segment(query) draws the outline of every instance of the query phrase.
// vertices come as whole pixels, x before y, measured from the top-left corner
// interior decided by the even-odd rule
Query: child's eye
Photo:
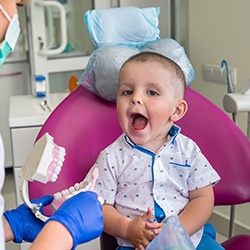
[[[125,90],[125,92],[124,90],[122,94],[126,96],[127,96],[132,94],[132,90]]]
[[[155,91],[151,90],[147,92],[149,94],[147,95],[154,96],[158,95],[159,94]]]

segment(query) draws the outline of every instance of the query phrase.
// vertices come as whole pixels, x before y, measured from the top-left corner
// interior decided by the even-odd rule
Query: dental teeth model
[[[28,181],[37,181],[45,184],[48,182],[55,182],[57,179],[63,165],[66,153],[64,148],[59,146],[53,142],[54,138],[47,133],[45,133],[35,144],[20,171],[19,177],[21,178],[20,193],[21,197],[23,201],[32,211],[37,217],[44,221],[45,221],[49,218],[45,216],[39,211],[42,204],[33,204],[29,201],[27,191],[28,193]]]
[[[51,204],[53,210],[57,210],[65,200],[81,192],[88,191],[94,191],[95,182],[99,175],[99,172],[97,168],[95,168],[92,173],[92,181],[93,182],[89,183],[86,181],[82,181],[84,182],[77,183],[73,186],[72,186],[68,189],[66,189],[60,192],[55,193],[54,195],[54,199]],[[98,194],[98,199],[101,204],[104,202],[101,196],[99,195]]]
[[[64,148],[59,146],[53,142],[54,138],[47,133],[46,133],[36,142],[32,150],[20,171],[19,177],[21,178],[20,192],[23,202],[31,209],[35,216],[45,222],[49,218],[40,212],[40,208],[42,204],[35,204],[30,202],[28,198],[28,181],[37,181],[45,184],[48,182],[55,182],[57,179],[63,165],[66,153]],[[86,181],[81,182],[76,184],[68,189],[63,190],[62,192],[58,192],[54,194],[54,199],[51,204],[51,206],[54,211],[58,209],[63,202],[67,199],[81,192],[88,191],[94,191],[94,186],[99,174],[98,169],[94,169],[92,173],[92,182],[90,183]],[[98,199],[102,205],[103,200],[99,194]]]
[[[51,206],[54,211],[58,209],[65,200],[83,191],[87,191],[90,185],[86,182],[81,182],[79,183],[81,184],[77,183],[73,186],[72,186],[68,189],[66,189],[60,192],[55,193],[54,195],[54,199],[51,204]]]
[[[21,169],[19,177],[24,180],[33,181],[37,181],[45,184],[48,182],[55,182],[57,179],[62,167],[66,153],[64,148],[57,145],[53,142],[53,137],[46,133],[36,142],[32,150],[24,164]]]

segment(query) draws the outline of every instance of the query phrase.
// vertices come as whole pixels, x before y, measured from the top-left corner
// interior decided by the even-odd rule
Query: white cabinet
[[[26,159],[34,143],[39,131],[41,127],[42,126],[37,126],[33,127],[13,128],[11,130],[12,148],[14,153],[13,156],[13,163],[15,167],[17,167],[22,166],[22,165]]]

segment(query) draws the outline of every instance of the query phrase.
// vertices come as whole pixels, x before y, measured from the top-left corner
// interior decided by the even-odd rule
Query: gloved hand
[[[29,242],[33,242],[36,237],[43,227],[45,223],[36,217],[32,212],[30,208],[29,208],[24,204],[23,204],[18,207],[17,208],[12,210],[8,210],[4,212],[4,216],[9,223],[12,229],[15,238],[13,241],[16,243],[20,243],[24,240]],[[50,195],[46,195],[38,199],[32,200],[31,203],[35,203],[37,204],[42,203],[40,210],[43,214],[43,207],[48,205],[52,202],[53,198],[54,197]]]
[[[64,225],[70,233],[73,239],[73,250],[79,244],[86,242],[98,237],[102,233],[103,229],[103,220],[102,207],[95,192],[88,191],[84,192],[81,192],[65,201],[54,214],[50,217],[46,223],[52,220],[57,221]]]

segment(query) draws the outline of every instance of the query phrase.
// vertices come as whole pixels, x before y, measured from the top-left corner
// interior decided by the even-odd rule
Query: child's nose
[[[142,100],[141,96],[137,93],[135,93],[132,95],[131,102],[133,105],[139,104],[142,104]]]

